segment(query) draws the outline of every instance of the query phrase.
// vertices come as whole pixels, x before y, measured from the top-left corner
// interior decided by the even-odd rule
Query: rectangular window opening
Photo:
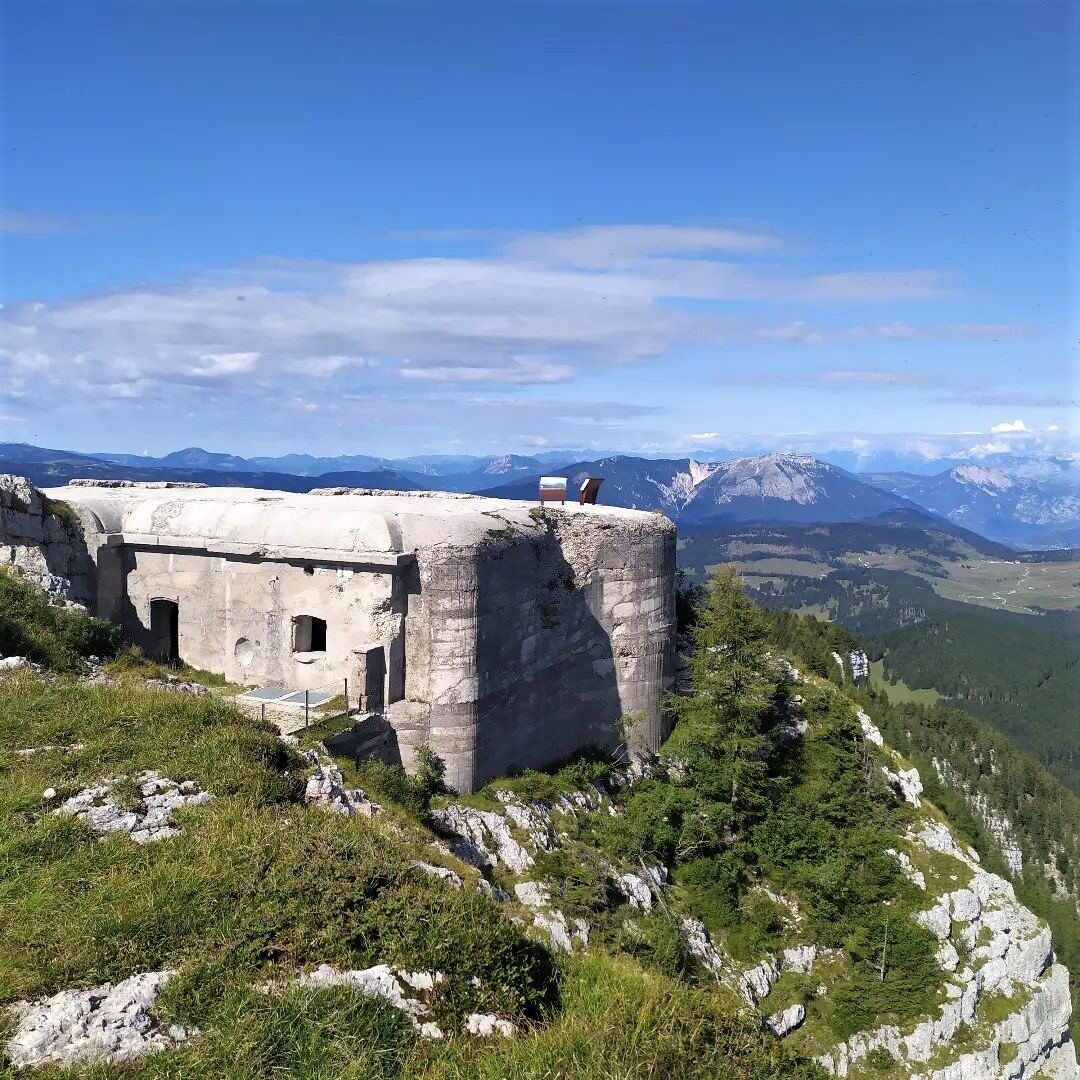
[[[327,640],[327,625],[324,619],[308,615],[304,615],[293,618],[293,651],[298,653],[325,652]]]

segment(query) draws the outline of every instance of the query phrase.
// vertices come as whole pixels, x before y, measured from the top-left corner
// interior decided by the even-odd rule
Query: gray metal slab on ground
[[[248,691],[239,696],[245,698],[263,701],[274,701],[279,700],[293,693],[289,688],[280,686],[271,685]]]
[[[317,706],[330,700],[334,695],[319,691],[297,691],[288,694],[278,699],[281,703],[302,705],[306,703],[310,706]]]

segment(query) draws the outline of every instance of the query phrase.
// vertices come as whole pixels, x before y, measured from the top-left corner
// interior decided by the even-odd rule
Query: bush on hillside
[[[78,670],[88,656],[111,658],[120,649],[121,637],[119,628],[105,621],[91,617],[81,609],[63,607],[53,603],[45,593],[12,572],[5,570],[0,573],[0,656],[24,656],[53,670],[60,671]]]

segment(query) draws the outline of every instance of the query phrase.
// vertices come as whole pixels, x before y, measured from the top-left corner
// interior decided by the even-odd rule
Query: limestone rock
[[[550,816],[540,804],[530,804],[519,799],[514,793],[503,790],[497,790],[494,795],[504,806],[506,815],[526,836],[535,850],[550,850],[554,845],[555,839]]]
[[[438,877],[455,889],[460,890],[464,887],[461,878],[455,871],[448,868],[427,863],[421,860],[412,860],[410,865],[431,876]]]
[[[620,872],[614,869],[610,871],[612,882],[617,890],[626,898],[628,903],[639,910],[648,911],[652,909],[655,897],[660,897],[669,877],[667,868],[661,865],[652,867],[642,866],[640,874],[629,872]]]
[[[411,972],[384,964],[378,964],[366,969],[343,970],[324,964],[309,972],[302,972],[293,980],[292,985],[314,989],[343,986],[351,988],[366,996],[380,998],[401,1011],[420,1035],[425,1038],[443,1038],[443,1033],[437,1025],[424,1019],[430,1012],[429,998],[446,977],[439,972]],[[272,993],[282,988],[282,984],[268,983],[260,987],[265,993]]]
[[[805,1006],[800,1003],[796,1003],[783,1010],[773,1014],[766,1019],[766,1026],[778,1037],[782,1037],[801,1025],[805,1018]]]
[[[520,902],[529,907],[542,908],[549,906],[550,902],[550,891],[546,885],[540,882],[526,881],[515,884],[514,889],[515,894]]]
[[[533,865],[534,860],[527,850],[514,838],[505,819],[500,814],[457,804],[433,810],[430,815],[432,821],[449,839],[450,847],[455,856],[478,868],[485,869],[501,864],[516,874],[523,872]]]
[[[575,941],[583,949],[587,949],[590,931],[587,922],[576,917],[571,928],[564,913],[556,909],[548,911],[539,911],[534,914],[533,925],[548,937],[553,947],[564,952],[573,952]]]
[[[856,713],[856,717],[860,723],[864,738],[880,748],[884,746],[884,741],[881,732],[872,721],[868,714],[861,710]]]
[[[739,985],[744,997],[751,1003],[755,1003],[767,996],[773,985],[779,978],[781,973],[779,964],[775,958],[770,957],[762,961],[757,965],[742,972],[739,979]]]
[[[727,967],[724,956],[718,951],[710,939],[703,923],[696,918],[684,918],[680,924],[681,935],[689,953],[719,980],[723,979],[727,973]]]
[[[817,945],[803,945],[785,949],[781,956],[781,966],[784,971],[790,971],[800,974],[809,974],[818,956],[819,951]]]
[[[342,772],[326,754],[318,750],[302,750],[301,755],[315,771],[307,780],[304,797],[306,803],[323,807],[334,813],[349,816],[373,817],[381,812],[381,807],[367,796],[361,789],[346,789]]]
[[[489,1014],[472,1013],[467,1017],[465,1027],[466,1032],[473,1035],[483,1037],[499,1036],[507,1038],[516,1035],[517,1029],[513,1023],[505,1019]]]
[[[86,990],[65,990],[43,1000],[17,1003],[11,1010],[17,1027],[5,1046],[6,1056],[16,1068],[53,1064],[67,1066],[101,1061],[120,1063],[168,1048],[197,1033],[178,1026],[162,1031],[151,1013],[159,993],[175,972],[163,970],[138,974],[114,984],[109,983]]]
[[[882,765],[881,770],[892,787],[899,791],[904,799],[913,806],[917,808],[921,805],[921,796],[923,789],[920,776],[917,769],[899,770],[895,772]]]
[[[917,869],[908,855],[904,852],[893,849],[887,849],[887,853],[894,857],[900,866],[906,877],[920,889],[925,891],[926,887],[926,882],[924,874]]]
[[[949,973],[945,1002],[934,1016],[905,1031],[890,1025],[853,1036],[817,1060],[836,1076],[847,1076],[852,1069],[859,1069],[869,1052],[882,1048],[898,1062],[903,1075],[931,1080],[1026,1080],[1037,1075],[1080,1077],[1068,1031],[1071,1008],[1066,970],[1054,960],[1048,928],[1018,902],[1009,882],[982,869],[974,857],[957,845],[949,829],[939,822],[928,822],[910,838],[928,850],[950,855],[960,861],[972,875],[969,885],[934,898],[932,905],[915,916],[940,942],[936,957],[943,970]],[[975,1026],[980,1001],[989,994],[1017,997],[1018,1007],[979,1039],[980,1046],[949,1061],[949,1050],[962,1030]],[[961,954],[970,959],[961,969]]]
[[[92,598],[93,563],[80,529],[48,512],[42,494],[26,478],[8,474],[0,474],[0,565],[8,565],[21,576],[31,581],[61,604],[86,606]]]
[[[479,877],[476,883],[477,891],[498,903],[508,903],[511,899],[510,895],[502,888],[493,884],[485,878]]]
[[[178,809],[206,804],[212,800],[212,794],[203,791],[193,780],[178,783],[153,770],[141,772],[135,779],[142,799],[133,809],[125,809],[114,800],[113,790],[124,777],[107,780],[82,790],[64,801],[53,813],[77,818],[85,822],[92,831],[101,836],[114,832],[127,832],[136,843],[144,843],[178,835],[180,830],[173,825],[173,813]]]

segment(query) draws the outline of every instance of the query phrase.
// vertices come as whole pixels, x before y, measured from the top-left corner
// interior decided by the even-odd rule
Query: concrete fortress
[[[665,733],[659,701],[673,674],[675,527],[661,514],[574,504],[542,511],[525,503],[456,494],[336,488],[300,494],[258,490],[106,481],[75,481],[46,493],[77,511],[93,567],[88,597],[93,613],[121,624],[127,637],[151,655],[181,659],[241,683],[312,689],[346,679],[363,695],[364,708],[385,716],[402,762],[409,766],[415,745],[427,742],[447,764],[447,782],[460,791],[473,791],[489,779],[514,770],[551,764],[589,746],[614,747],[626,731],[632,749],[656,749]]]

